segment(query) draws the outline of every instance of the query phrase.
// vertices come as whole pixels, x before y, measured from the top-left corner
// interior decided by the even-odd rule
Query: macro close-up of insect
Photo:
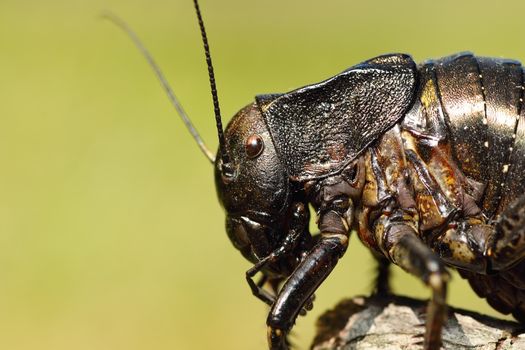
[[[513,315],[519,322],[525,322],[525,196],[525,142],[524,73],[522,65],[514,60],[480,57],[466,52],[417,64],[407,54],[387,54],[364,61],[324,81],[281,94],[258,95],[254,102],[241,109],[223,130],[210,52],[198,1],[194,1],[206,54],[220,148],[216,157],[206,148],[148,52],[125,23],[110,14],[106,17],[125,29],[152,65],[178,111],[204,153],[214,165],[217,191],[221,204],[227,213],[226,231],[233,244],[254,266],[246,272],[246,279],[254,295],[270,306],[267,322],[269,348],[275,350],[288,349],[287,337],[298,316],[312,309],[315,292],[346,251],[350,234],[353,229],[377,259],[379,276],[373,291],[379,294],[390,294],[388,271],[390,262],[419,278],[431,290],[423,348],[433,350],[440,349],[442,328],[446,321],[447,267],[458,269],[460,275],[469,281],[475,292],[499,312]],[[309,205],[314,207],[319,233],[312,235],[309,230]],[[258,281],[252,280],[259,271],[262,275]]]
[[[0,349],[29,350],[308,349],[353,348],[341,334],[375,337],[384,349],[414,349],[501,348],[504,341],[519,349],[525,317],[525,95],[523,1],[331,1],[50,0],[45,2],[6,0],[0,1],[0,116],[0,242]],[[495,320],[494,342],[461,323],[469,317],[475,320]],[[397,337],[384,342],[378,327]]]

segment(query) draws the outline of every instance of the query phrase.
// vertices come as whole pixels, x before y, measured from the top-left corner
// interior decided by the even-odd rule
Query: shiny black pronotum
[[[218,197],[226,212],[226,231],[233,244],[254,266],[246,272],[246,279],[254,295],[270,306],[267,322],[269,349],[288,349],[286,337],[298,316],[311,309],[315,291],[332,270],[346,250],[350,233],[353,229],[379,262],[374,294],[389,294],[388,269],[392,262],[422,280],[432,290],[426,317],[425,349],[439,349],[446,311],[447,268],[454,268],[469,281],[475,292],[497,310],[525,323],[525,132],[524,69],[518,61],[473,56],[470,52],[417,64],[406,54],[388,54],[362,62],[324,81],[281,94],[261,95],[237,113],[223,132],[210,51],[198,3],[194,0],[208,67],[220,148],[216,157],[205,146],[150,54],[124,22],[112,15],[105,15],[128,33],[154,69],[175,107],[205,155],[214,166]],[[319,234],[309,233],[309,204],[315,208]]]

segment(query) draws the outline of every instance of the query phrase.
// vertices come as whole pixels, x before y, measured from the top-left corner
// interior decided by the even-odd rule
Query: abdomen
[[[525,194],[525,127],[524,74],[523,67],[519,62],[511,60],[477,57],[469,53],[463,53],[436,60],[427,62],[419,67],[420,76],[420,84],[415,104],[403,122],[403,127],[431,144],[445,144],[450,152],[454,165],[468,181],[463,181],[479,189],[478,194],[471,192],[482,212],[489,221],[494,220],[514,199]],[[460,275],[468,280],[476,293],[487,300],[492,307],[505,314],[512,313],[520,322],[525,322],[525,283],[522,276],[525,271],[525,260],[507,270],[494,275],[484,275],[460,269]]]
[[[438,140],[446,140],[451,146],[452,155],[459,170],[480,188],[478,204],[488,219],[494,218],[519,194],[525,193],[525,133],[524,80],[523,66],[518,62],[513,60],[477,57],[469,53],[463,53],[427,62],[420,67],[421,84],[420,89],[421,110],[419,113],[424,116],[426,125],[421,127]],[[432,93],[436,96],[424,96]]]

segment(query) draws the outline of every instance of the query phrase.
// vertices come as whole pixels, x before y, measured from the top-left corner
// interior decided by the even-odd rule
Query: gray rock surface
[[[351,299],[343,300],[332,310],[328,311],[317,320],[317,334],[312,346],[314,350],[337,350],[386,349],[392,350],[403,349],[422,349],[426,305],[426,301],[400,297],[391,297],[387,299],[358,297]],[[497,319],[472,312],[459,309],[449,308],[449,316],[447,324],[443,332],[443,349],[473,350],[482,350],[525,349],[525,326],[517,323]]]

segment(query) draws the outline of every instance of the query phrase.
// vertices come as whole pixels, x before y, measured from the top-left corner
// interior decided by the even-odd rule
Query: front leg
[[[253,295],[265,303],[271,306],[275,301],[275,296],[267,292],[263,287],[267,280],[267,275],[263,274],[262,278],[257,283],[253,279],[258,272],[263,271],[268,264],[274,264],[287,255],[296,247],[299,242],[301,235],[304,231],[308,222],[309,217],[306,206],[300,202],[295,202],[292,207],[290,222],[288,231],[282,242],[280,244],[271,254],[262,259],[246,272],[246,279]]]
[[[330,273],[346,250],[348,243],[348,223],[345,215],[346,209],[342,210],[340,204],[344,202],[351,204],[348,199],[337,202],[338,206],[332,207],[319,217],[321,235],[316,245],[312,248],[290,276],[280,291],[276,300],[271,309],[267,319],[268,331],[268,342],[271,350],[280,350],[287,349],[286,336],[294,324],[297,317],[301,310],[308,302],[318,287]]]

